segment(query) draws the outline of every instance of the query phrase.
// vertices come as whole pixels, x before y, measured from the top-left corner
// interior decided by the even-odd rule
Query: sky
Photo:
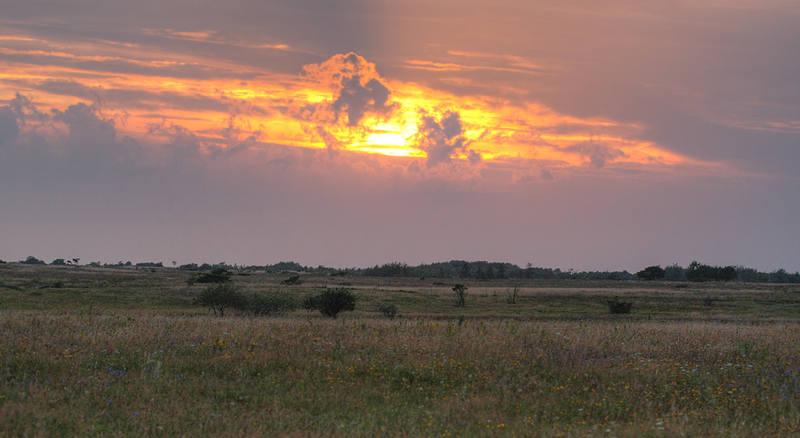
[[[43,260],[80,258],[82,262],[157,261],[262,265],[291,260],[308,266],[363,267],[398,261],[412,265],[451,260],[486,260],[564,269],[636,271],[652,265],[687,264],[742,265],[766,271],[800,269],[800,5],[794,0],[631,1],[445,0],[244,0],[216,1],[0,0],[0,260],[17,261],[32,255]]]

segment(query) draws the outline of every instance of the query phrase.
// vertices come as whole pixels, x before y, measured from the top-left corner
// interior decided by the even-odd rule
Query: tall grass
[[[800,353],[800,329],[795,325],[740,325],[713,323],[464,321],[398,320],[341,317],[336,321],[314,316],[259,318],[154,315],[146,311],[75,312],[0,310],[0,373],[0,436],[240,436],[244,435],[339,436],[793,436],[800,432]]]
[[[496,436],[545,437],[798,436],[800,432],[800,325],[800,288],[765,285],[709,284],[678,289],[669,283],[528,282],[520,285],[516,304],[508,305],[501,293],[511,282],[470,282],[470,302],[465,308],[452,307],[452,284],[414,279],[346,279],[359,298],[356,310],[333,320],[305,311],[268,319],[227,315],[222,319],[191,303],[203,287],[186,287],[187,273],[171,270],[141,272],[2,265],[0,269],[0,436]],[[284,276],[252,275],[233,278],[246,292],[267,293],[278,290],[301,297],[335,285],[342,279],[306,278],[300,287],[279,285]],[[631,315],[608,315],[605,301],[615,296],[637,302]],[[394,305],[404,317],[388,320],[377,310],[379,302]],[[720,298],[711,308],[702,299],[710,295]]]

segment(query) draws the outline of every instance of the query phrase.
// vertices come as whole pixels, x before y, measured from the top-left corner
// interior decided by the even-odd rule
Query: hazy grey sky
[[[348,267],[399,261],[413,264],[457,259],[502,261],[556,268],[637,270],[649,265],[692,262],[745,265],[764,270],[800,270],[800,5],[795,1],[631,2],[449,1],[279,1],[245,0],[222,2],[171,0],[133,2],[28,0],[0,3],[0,260],[79,258],[83,261],[163,261],[262,264],[291,259],[303,264]]]

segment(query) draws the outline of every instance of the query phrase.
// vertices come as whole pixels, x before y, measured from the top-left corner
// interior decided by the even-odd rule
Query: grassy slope
[[[800,286],[709,284],[677,288],[674,284],[500,281],[471,283],[466,308],[453,308],[450,287],[455,281],[427,279],[307,278],[302,286],[283,289],[300,297],[317,288],[346,284],[361,296],[356,311],[332,321],[303,311],[280,318],[213,317],[191,303],[200,286],[186,287],[187,274],[172,270],[122,271],[2,265],[0,269],[0,436],[245,436],[250,435],[335,436],[796,436],[800,430],[800,324]],[[256,275],[234,277],[250,291],[277,288],[284,276]],[[608,315],[603,301],[614,295],[636,303],[632,315]],[[396,303],[404,318],[385,320],[373,309],[381,301]],[[517,304],[506,303],[506,292],[520,286]],[[711,308],[702,304],[708,295],[721,299]]]

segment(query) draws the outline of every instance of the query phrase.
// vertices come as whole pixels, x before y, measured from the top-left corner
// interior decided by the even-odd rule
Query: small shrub
[[[508,290],[506,294],[506,302],[509,304],[516,304],[516,301],[518,293],[518,286],[514,286],[513,290]]]
[[[714,307],[719,299],[718,297],[710,296],[702,298],[703,305],[707,307]]]
[[[47,264],[43,261],[33,256],[28,256],[25,261],[21,261],[19,262],[23,264],[38,265],[43,265]]]
[[[351,311],[355,310],[355,306],[356,298],[351,291],[345,288],[337,288],[333,289],[329,288],[320,293],[306,297],[303,301],[302,308],[308,310],[319,310],[324,316],[334,318],[343,311]]]
[[[281,284],[286,285],[300,285],[303,283],[300,279],[300,275],[294,275],[282,281],[281,280]]]
[[[465,285],[461,284],[457,284],[452,287],[452,289],[456,296],[454,303],[454,307],[464,307],[466,302],[467,289],[468,289]]]
[[[398,316],[398,310],[397,306],[391,303],[382,302],[378,306],[378,310],[386,317],[391,319]]]
[[[230,283],[218,283],[207,287],[199,294],[195,301],[198,304],[205,307],[211,308],[215,315],[222,317],[227,309],[245,309],[248,303],[248,299],[240,290],[240,286]]]
[[[216,268],[210,272],[197,275],[193,275],[187,282],[190,286],[195,283],[209,284],[218,283],[224,283],[230,281],[231,277],[231,273],[227,269],[221,268]]]
[[[258,316],[281,315],[293,311],[297,308],[297,304],[292,296],[279,291],[274,291],[262,294],[253,294],[249,299],[245,310],[252,315]]]
[[[631,312],[633,304],[632,302],[627,302],[621,301],[616,297],[611,300],[607,300],[608,309],[611,314],[628,314]]]

